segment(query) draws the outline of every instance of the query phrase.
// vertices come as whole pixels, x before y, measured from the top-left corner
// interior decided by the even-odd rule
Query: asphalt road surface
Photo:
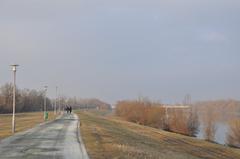
[[[78,128],[79,122],[77,115],[73,114],[72,115],[68,114],[64,114],[64,115],[55,121],[40,125],[36,127],[25,132],[19,133],[13,136],[0,141],[0,159],[89,159],[85,149],[84,145],[81,140],[80,133]]]

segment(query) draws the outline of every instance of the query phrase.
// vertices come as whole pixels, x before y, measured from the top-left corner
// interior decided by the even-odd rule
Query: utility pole
[[[56,85],[56,95],[55,104],[54,111],[54,115],[56,115],[57,103],[58,96],[57,95],[58,87]]]
[[[17,66],[20,66],[16,64],[14,64],[10,66],[12,66],[13,76],[14,74],[13,85],[13,109],[12,124],[12,133],[15,133],[15,116],[16,102],[16,76]]]
[[[45,102],[47,102],[46,98],[47,94],[47,90],[48,86],[44,86],[45,90],[44,97],[44,120],[48,119],[47,118],[47,103]]]
[[[60,115],[61,111],[61,98],[59,94],[59,88],[56,90],[58,91],[57,94],[58,108],[58,112]]]
[[[191,95],[190,94],[186,94],[183,101],[183,105],[190,106],[191,104]]]

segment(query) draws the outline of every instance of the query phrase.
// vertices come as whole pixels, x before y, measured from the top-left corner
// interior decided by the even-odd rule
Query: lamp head
[[[17,64],[14,64],[9,66],[12,66],[12,71],[16,72],[17,68],[19,65]]]

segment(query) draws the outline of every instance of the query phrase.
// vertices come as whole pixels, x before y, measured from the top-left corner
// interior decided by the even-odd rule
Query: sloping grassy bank
[[[81,127],[80,127],[82,136],[88,152],[91,159],[106,159],[123,158],[130,159],[128,158],[141,159],[159,159],[157,158],[166,159],[196,159],[200,158],[209,159],[240,159],[240,150],[219,145],[215,144],[189,137],[177,134],[167,132],[152,128],[139,125],[114,118],[110,117],[104,117],[100,116],[95,113],[83,112],[78,112],[81,122]]]
[[[26,130],[35,126],[40,123],[44,122],[43,117],[43,112],[34,112],[32,113],[24,113],[16,114],[16,132],[20,132]],[[12,115],[10,114],[1,114],[0,117],[0,139],[2,139],[4,138],[12,135],[11,131],[12,127]],[[49,112],[49,119],[48,121],[55,119],[54,113],[53,112]]]

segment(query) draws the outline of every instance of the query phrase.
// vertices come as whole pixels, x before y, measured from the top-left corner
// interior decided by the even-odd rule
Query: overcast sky
[[[85,98],[94,97],[113,103],[118,100],[136,98],[140,96],[147,96],[152,99],[170,103],[181,102],[186,93],[190,93],[194,101],[199,100],[226,98],[240,99],[240,0],[235,0],[0,0],[0,86],[12,80],[12,76],[9,65],[13,63],[20,64],[17,74],[18,88],[29,88],[42,89],[44,85],[49,85],[49,96],[54,97],[55,86],[59,87],[60,94]]]

